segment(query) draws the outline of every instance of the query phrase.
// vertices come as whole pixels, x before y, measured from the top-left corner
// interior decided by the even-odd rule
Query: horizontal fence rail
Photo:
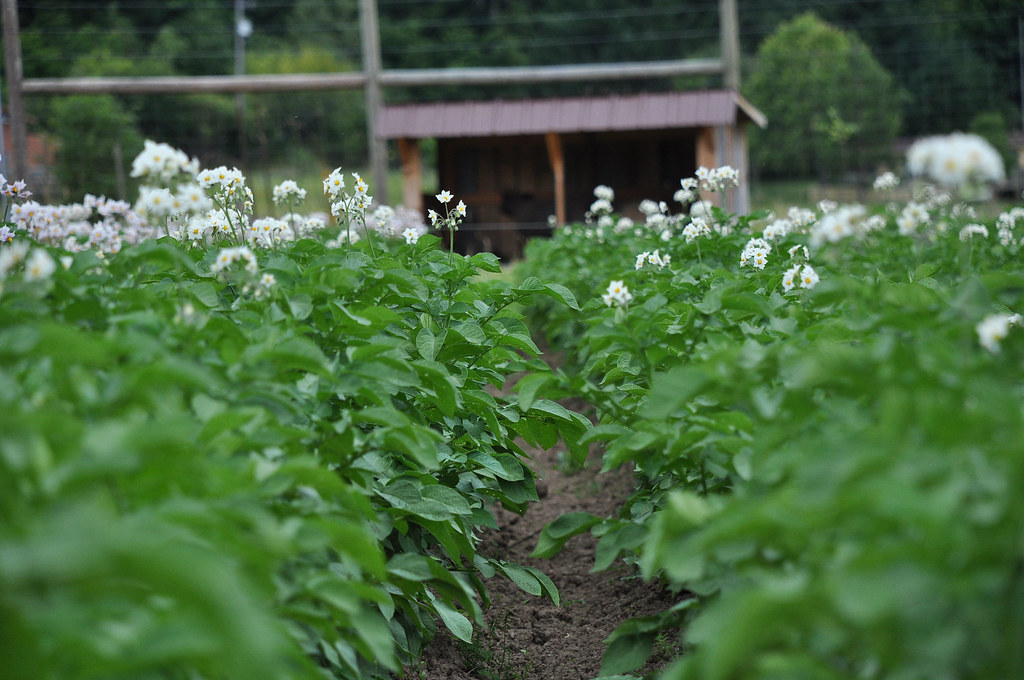
[[[362,72],[339,73],[202,76],[114,77],[49,78],[25,79],[22,84],[23,94],[75,95],[115,93],[119,94],[234,93],[287,91],[309,91],[364,88],[369,78]],[[559,66],[384,70],[378,76],[379,85],[387,87],[504,84],[671,77],[722,74],[723,62],[719,59],[688,59],[684,60]]]

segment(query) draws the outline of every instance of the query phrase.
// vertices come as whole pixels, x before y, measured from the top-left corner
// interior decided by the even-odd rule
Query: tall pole
[[[719,0],[720,26],[724,83],[724,88],[738,91],[740,82],[740,64],[738,18],[736,0]]]
[[[245,40],[251,33],[252,29],[251,24],[245,16],[245,0],[234,0],[234,20],[235,26],[234,49],[234,56],[235,74],[239,76],[244,75],[246,71],[245,54]],[[240,163],[244,169],[248,167],[248,154],[247,133],[245,121],[245,93],[239,92],[235,96]]]
[[[382,107],[380,76],[382,64],[376,0],[360,0],[360,22],[365,90],[367,125],[367,139],[373,178],[373,190],[378,203],[384,204],[388,203],[387,179],[387,152],[386,141],[377,135],[377,127]]]
[[[12,157],[8,166],[13,179],[24,179],[28,173],[27,135],[23,95],[22,91],[23,71],[16,0],[2,0],[2,21],[3,27],[5,68],[8,85],[8,113],[11,131]]]

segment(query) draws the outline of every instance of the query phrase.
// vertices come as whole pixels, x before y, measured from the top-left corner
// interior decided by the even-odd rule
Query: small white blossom
[[[786,293],[794,289],[800,273],[801,265],[797,264],[792,266],[784,272],[782,280],[783,289]]]
[[[611,306],[615,304],[622,306],[626,306],[633,298],[628,289],[620,279],[611,281],[605,294],[601,296],[606,305]]]
[[[874,180],[873,187],[875,191],[890,191],[896,188],[900,184],[900,179],[894,173],[887,171],[880,175]]]
[[[1012,315],[998,314],[989,316],[984,319],[976,325],[976,331],[978,335],[980,344],[986,349],[993,353],[999,353],[1001,348],[1000,343],[1007,336],[1012,318],[1014,323],[1019,323],[1019,315]]]
[[[47,251],[37,248],[32,250],[25,262],[25,281],[36,281],[49,279],[56,269],[56,263]]]
[[[971,240],[973,236],[980,236],[983,238],[988,238],[988,230],[984,225],[973,223],[965,226],[959,231],[959,239],[964,242]]]
[[[802,267],[800,274],[800,286],[803,288],[810,289],[815,287],[819,282],[819,276],[811,265],[807,264]]]

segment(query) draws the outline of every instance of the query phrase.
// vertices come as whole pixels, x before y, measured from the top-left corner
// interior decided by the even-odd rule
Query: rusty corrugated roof
[[[703,90],[697,91],[627,95],[516,100],[441,102],[387,106],[383,108],[377,134],[383,138],[432,138],[506,136],[534,134],[683,128],[733,124],[739,118],[764,127],[767,122],[764,115],[738,94],[729,90]]]

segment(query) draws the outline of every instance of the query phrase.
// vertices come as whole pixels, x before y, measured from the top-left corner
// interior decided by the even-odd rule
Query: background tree
[[[770,126],[765,130],[753,130],[751,137],[751,162],[762,176],[838,178],[850,171],[871,171],[891,154],[892,143],[900,127],[900,93],[891,76],[875,59],[865,44],[856,36],[824,23],[814,13],[806,13],[782,24],[760,47],[744,91],[767,115]]]

